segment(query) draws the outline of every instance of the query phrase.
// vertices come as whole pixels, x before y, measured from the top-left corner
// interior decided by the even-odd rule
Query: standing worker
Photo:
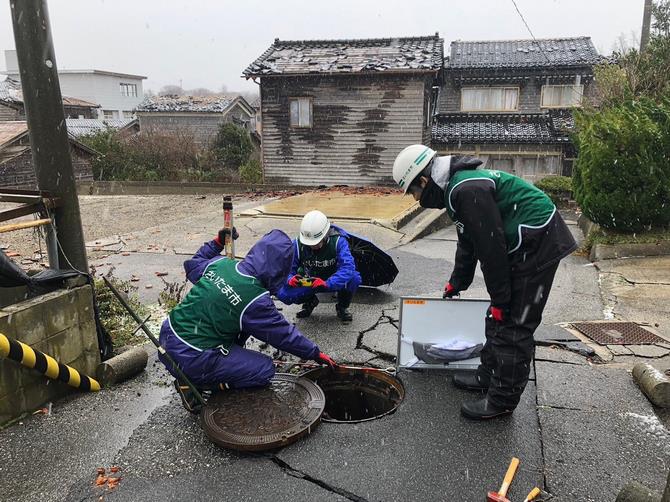
[[[341,228],[331,224],[325,214],[316,210],[307,213],[302,219],[299,236],[293,243],[295,252],[287,282],[277,294],[277,298],[286,304],[303,303],[302,309],[295,315],[299,318],[308,318],[319,303],[316,292],[337,291],[336,313],[339,319],[347,322],[352,320],[352,315],[348,309],[354,293],[362,281],[351,253],[348,240],[348,234]],[[312,283],[308,286],[301,286],[301,282],[304,277]]]
[[[172,310],[162,326],[160,333],[160,344],[166,350],[196,387],[204,389],[244,388],[266,386],[275,374],[272,358],[243,346],[250,336],[304,359],[309,359],[333,366],[334,362],[330,357],[320,352],[318,346],[304,336],[278,312],[270,296],[278,291],[288,274],[293,258],[293,249],[291,239],[280,230],[271,230],[253,246],[241,262],[220,255],[228,230],[223,228],[216,239],[204,244],[193,257],[184,263],[187,277],[194,285],[179,305]],[[187,386],[175,380],[175,385],[187,410],[198,413],[197,401]],[[159,353],[161,360],[172,373],[171,364]]]
[[[463,156],[437,156],[435,151],[422,145],[411,145],[402,150],[394,162],[393,177],[405,193],[410,193],[424,208],[446,208],[457,229],[458,240],[453,272],[444,290],[444,298],[451,298],[470,287],[478,260],[491,301],[485,321],[486,342],[481,354],[481,363],[476,372],[454,375],[454,383],[457,387],[487,393],[482,399],[463,403],[461,413],[470,419],[487,419],[512,413],[518,403],[527,383],[534,351],[534,332],[540,323],[559,261],[577,248],[576,243],[553,203],[543,192],[524,180],[505,172],[477,168],[482,164],[481,160]]]

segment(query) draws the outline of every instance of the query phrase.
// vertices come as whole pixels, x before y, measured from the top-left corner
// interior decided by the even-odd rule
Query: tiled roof
[[[23,102],[21,88],[20,83],[10,78],[8,78],[0,82],[0,102],[9,102],[21,104]]]
[[[166,96],[155,96],[147,97],[137,106],[136,111],[141,112],[223,112],[235,101],[236,97],[232,96],[217,95],[213,96],[184,96],[168,95]]]
[[[121,129],[132,123],[135,119],[71,119],[66,119],[66,124],[68,132],[72,137],[76,138],[106,130],[108,128],[117,129]]]
[[[283,41],[276,39],[269,49],[243,71],[245,77],[272,75],[292,75],[324,73],[434,72],[441,69],[443,56],[443,40],[436,36],[372,39]]]
[[[0,121],[0,149],[6,144],[11,142],[15,139],[28,131],[27,125],[27,121]]]
[[[20,145],[15,142],[28,132],[28,128],[27,121],[0,121],[0,163],[5,162],[17,156],[27,149],[30,145]],[[69,134],[69,140],[71,144],[94,155],[99,153],[79,141],[71,134]]]
[[[454,114],[439,115],[432,128],[432,142],[443,144],[474,143],[536,143],[565,143],[570,142],[565,130],[557,130],[554,126],[554,120],[551,114],[468,114],[460,113]]]
[[[23,96],[20,82],[10,78],[6,78],[4,81],[0,82],[0,102],[23,104]],[[98,108],[100,105],[78,98],[66,96],[62,96],[63,105],[68,106],[76,106],[83,107]]]
[[[450,56],[445,62],[445,67],[457,69],[482,68],[508,68],[591,65],[600,63],[603,59],[598,53],[589,36],[572,38],[512,40],[486,41],[455,41],[451,43]]]

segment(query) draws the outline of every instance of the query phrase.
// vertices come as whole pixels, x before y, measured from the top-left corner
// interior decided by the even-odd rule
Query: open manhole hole
[[[405,390],[400,380],[394,376],[382,370],[374,370],[362,368],[348,368],[340,367],[333,369],[322,367],[305,372],[303,376],[315,382],[323,391],[325,395],[325,409],[321,421],[340,423],[356,423],[376,419],[394,412],[405,397]]]
[[[572,323],[573,327],[596,342],[601,345],[632,345],[653,344],[667,341],[635,323],[617,321],[619,322],[584,322]]]

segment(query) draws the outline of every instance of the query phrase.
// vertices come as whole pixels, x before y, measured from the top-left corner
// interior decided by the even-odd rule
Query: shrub
[[[232,123],[227,123],[220,126],[216,137],[212,145],[212,150],[215,154],[218,161],[228,168],[238,169],[248,161],[253,149],[252,143],[247,130]]]
[[[575,197],[586,216],[603,227],[623,231],[633,232],[654,227],[666,227],[670,222],[670,99],[655,104],[649,97],[636,100],[629,100],[597,112],[584,111],[576,113],[577,132],[575,138],[579,153],[573,175],[573,184]]]
[[[535,186],[545,192],[552,200],[557,207],[564,207],[572,198],[572,180],[570,177],[562,176],[550,176],[541,179],[535,182]]]
[[[137,326],[136,322],[121,304],[101,278],[95,278],[94,281],[95,295],[101,323],[106,332],[110,335],[115,348],[130,344],[138,344],[147,341],[142,333],[132,335]],[[122,281],[113,275],[114,269],[110,268],[105,276],[119,292],[123,295],[130,306],[139,316],[146,317],[148,310],[140,303],[136,294],[137,288],[127,281]],[[92,267],[92,275],[95,277],[96,270]]]
[[[240,180],[247,183],[262,183],[263,179],[263,174],[261,165],[259,161],[255,159],[251,159],[244,165],[239,168]]]

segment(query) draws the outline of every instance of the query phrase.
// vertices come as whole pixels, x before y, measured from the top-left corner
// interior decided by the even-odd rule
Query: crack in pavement
[[[382,309],[382,313],[376,322],[370,327],[360,331],[356,342],[355,349],[361,349],[369,352],[375,355],[375,357],[392,363],[396,363],[396,356],[392,354],[372,348],[365,344],[364,341],[365,334],[374,331],[379,326],[383,324],[389,324],[397,329],[399,320],[392,317],[385,312],[396,310],[396,306],[390,308]]]
[[[648,282],[634,281],[627,278],[623,273],[614,271],[606,271],[602,270],[596,266],[601,274],[611,274],[619,276],[624,281],[629,284],[634,285],[651,285],[670,286],[670,283],[662,282]]]
[[[563,406],[551,405],[539,405],[538,403],[538,408],[543,408],[561,410],[575,411],[586,412],[593,411],[591,410],[587,410],[579,408],[567,407]]]
[[[357,495],[342,488],[333,486],[324,481],[314,477],[300,470],[294,468],[284,461],[275,455],[267,455],[266,457],[285,472],[288,475],[315,484],[321,488],[344,497],[349,500],[356,502],[369,502],[365,498]]]

